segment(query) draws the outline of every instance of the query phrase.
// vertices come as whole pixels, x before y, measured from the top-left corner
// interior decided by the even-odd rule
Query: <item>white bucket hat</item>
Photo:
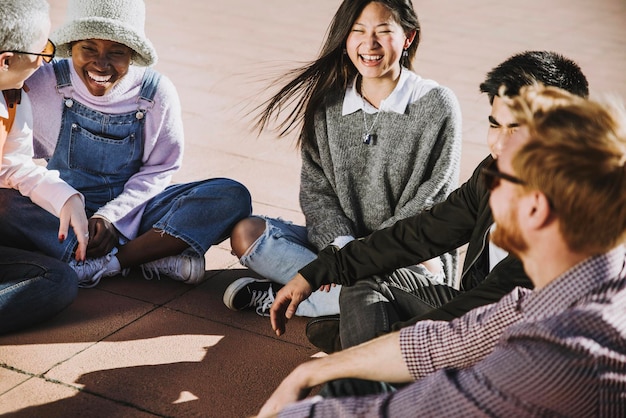
[[[146,38],[144,29],[145,23],[145,5],[143,0],[69,0],[65,24],[50,35],[57,48],[56,53],[62,57],[70,56],[71,43],[82,40],[91,39],[102,39],[116,42],[126,45],[134,51],[133,61],[139,66],[151,66],[157,62],[157,53],[150,41]]]

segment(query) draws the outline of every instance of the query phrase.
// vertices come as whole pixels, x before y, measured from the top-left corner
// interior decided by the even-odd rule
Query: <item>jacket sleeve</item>
[[[323,284],[332,283],[351,285],[357,281],[375,274],[385,274],[402,267],[417,264],[455,249],[467,243],[475,226],[481,201],[488,192],[481,182],[480,168],[492,159],[488,156],[474,172],[471,178],[458,189],[451,193],[446,200],[412,217],[401,220],[390,227],[376,231],[365,238],[353,241],[345,246],[341,251],[336,247],[330,246],[321,251],[316,259],[299,271],[315,289]]]

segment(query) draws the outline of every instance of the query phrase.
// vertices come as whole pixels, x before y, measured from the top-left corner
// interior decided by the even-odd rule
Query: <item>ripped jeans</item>
[[[266,221],[266,228],[263,234],[256,240],[248,251],[239,261],[242,265],[254,271],[267,279],[282,284],[289,282],[298,272],[302,268],[312,261],[317,257],[317,252],[314,246],[308,242],[306,228],[284,220],[259,216]],[[304,301],[299,306],[296,312],[297,316],[313,317],[339,314],[339,297],[341,286],[333,286],[329,292],[316,290]]]

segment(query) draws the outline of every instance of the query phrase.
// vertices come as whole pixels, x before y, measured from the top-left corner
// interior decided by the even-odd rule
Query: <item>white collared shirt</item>
[[[369,114],[377,113],[379,111],[393,112],[401,114],[405,113],[407,107],[411,104],[417,101],[431,90],[440,85],[433,80],[426,79],[403,67],[397,84],[394,89],[388,97],[381,101],[380,108],[376,108],[366,101],[357,90],[356,85],[358,76],[354,78],[351,84],[346,90],[343,103],[342,112],[343,116],[362,110]]]

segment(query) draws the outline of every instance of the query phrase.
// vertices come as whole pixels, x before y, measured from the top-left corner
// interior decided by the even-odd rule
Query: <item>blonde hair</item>
[[[559,220],[562,236],[572,250],[594,254],[600,254],[624,242],[626,235],[626,113],[622,102],[616,99],[600,101],[588,100],[571,94],[557,88],[534,85],[523,88],[518,96],[509,100],[509,106],[519,123],[528,127],[530,139],[513,158],[513,167],[517,175],[526,183],[525,187],[540,191],[548,198]]]

